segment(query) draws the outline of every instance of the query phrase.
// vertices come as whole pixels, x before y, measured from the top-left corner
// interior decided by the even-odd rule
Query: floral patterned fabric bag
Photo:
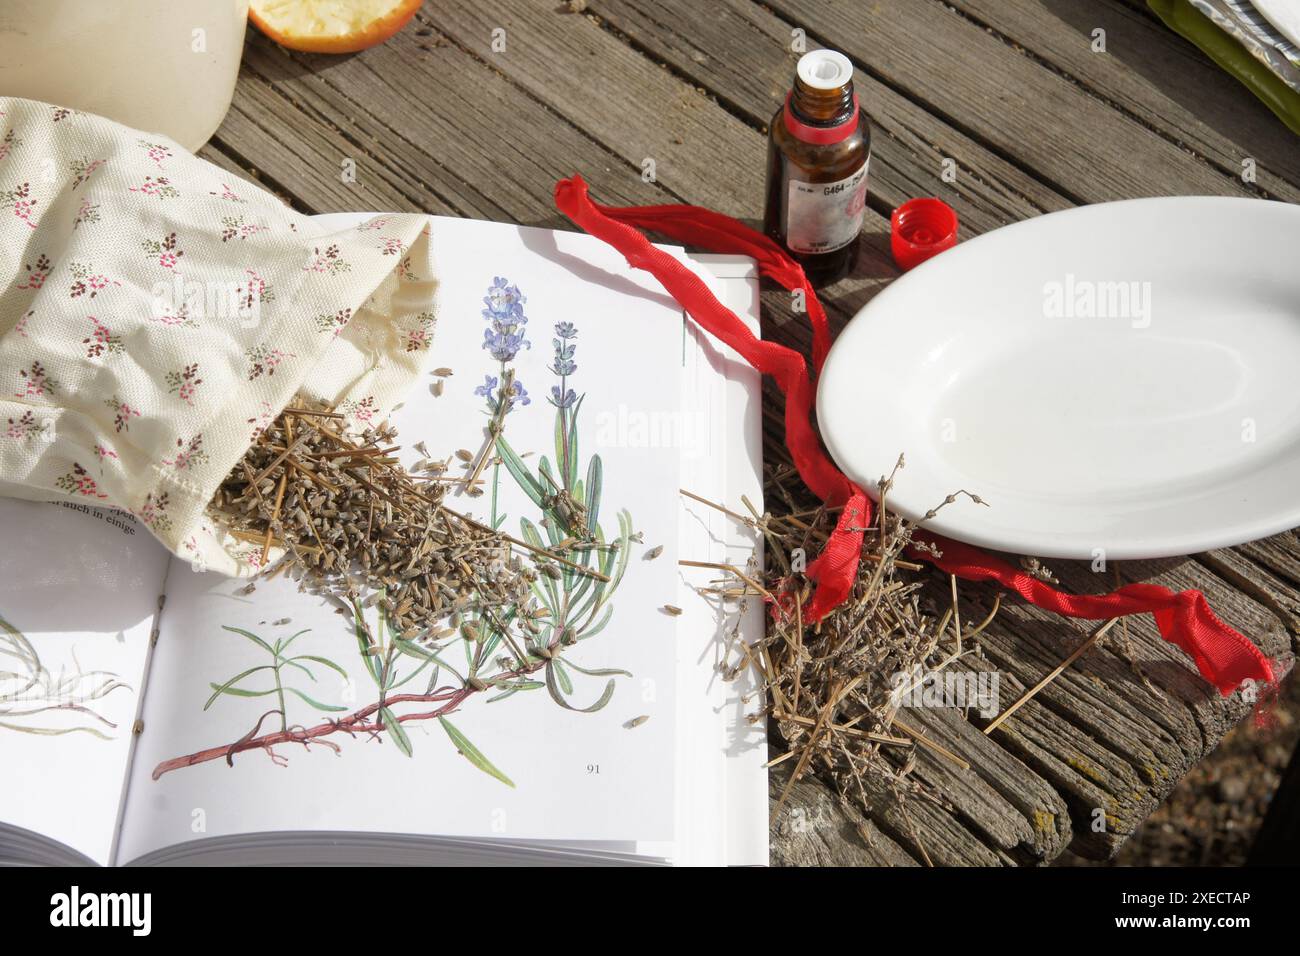
[[[102,118],[32,101],[0,99],[0,495],[117,506],[131,511],[171,550],[203,567],[235,575],[253,570],[261,549],[225,537],[206,520],[205,510],[217,487],[258,434],[295,395],[324,400],[368,420],[386,412],[420,373],[427,358],[435,322],[436,281],[425,216],[393,215],[373,218],[357,228],[331,233],[274,198],[161,137],[139,133]]]

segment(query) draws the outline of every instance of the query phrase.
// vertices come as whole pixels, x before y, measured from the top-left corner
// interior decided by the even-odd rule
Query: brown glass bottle
[[[827,284],[845,275],[852,264],[863,219],[870,152],[870,124],[854,98],[851,63],[841,54],[823,49],[805,54],[798,63],[794,83],[786,104],[777,112],[770,123],[764,231],[792,254],[815,284]]]

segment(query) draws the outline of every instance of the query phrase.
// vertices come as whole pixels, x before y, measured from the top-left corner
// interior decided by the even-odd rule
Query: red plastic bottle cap
[[[956,244],[959,223],[956,211],[937,198],[928,197],[909,200],[894,210],[891,219],[891,248],[894,260],[902,270],[907,271],[924,261]]]

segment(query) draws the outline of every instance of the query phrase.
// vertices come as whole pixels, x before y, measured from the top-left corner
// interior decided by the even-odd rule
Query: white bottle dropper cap
[[[806,53],[799,60],[797,66],[797,76],[808,87],[819,90],[832,90],[843,86],[852,80],[853,72],[852,65],[846,56],[833,50],[821,49]]]

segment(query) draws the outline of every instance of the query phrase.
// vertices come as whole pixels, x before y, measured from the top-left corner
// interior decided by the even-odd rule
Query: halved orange
[[[249,14],[251,21],[272,40],[287,48],[306,52],[347,53],[359,51],[383,42],[401,30],[418,10],[423,0],[251,0]]]

